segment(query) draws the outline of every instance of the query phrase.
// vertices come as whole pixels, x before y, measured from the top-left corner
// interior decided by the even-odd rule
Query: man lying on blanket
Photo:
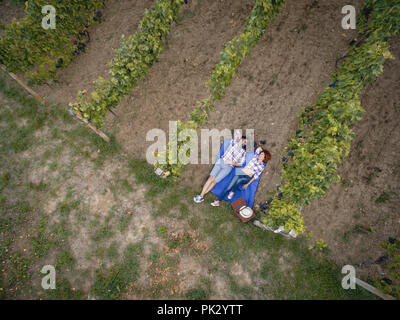
[[[255,152],[245,152],[245,160],[240,167],[230,171],[225,177],[216,183],[211,192],[218,196],[218,200],[214,201],[211,205],[218,206],[221,200],[225,200],[231,202],[241,197],[243,198],[250,207],[253,207],[255,194],[256,192],[260,177],[265,167],[267,162],[271,159],[271,155],[269,151],[258,147]],[[232,142],[229,140],[225,140],[221,148],[217,161],[224,157],[230,147]],[[213,170],[210,174],[209,180],[212,179]],[[196,200],[197,195],[194,200]]]

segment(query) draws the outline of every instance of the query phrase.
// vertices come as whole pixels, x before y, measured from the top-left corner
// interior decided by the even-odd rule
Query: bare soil
[[[0,25],[4,25],[4,26],[11,23],[13,19],[20,19],[24,17],[25,16],[24,7],[25,6],[17,6],[8,1],[2,1],[0,4]]]

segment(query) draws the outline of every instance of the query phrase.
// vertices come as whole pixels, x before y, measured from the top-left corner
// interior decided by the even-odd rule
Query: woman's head
[[[259,155],[258,160],[259,162],[263,162],[265,163],[271,159],[271,155],[269,151],[265,149],[262,148],[262,149]]]

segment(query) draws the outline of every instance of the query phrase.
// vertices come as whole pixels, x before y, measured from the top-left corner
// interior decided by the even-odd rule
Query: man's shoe
[[[196,195],[193,200],[194,200],[195,203],[200,203],[204,201],[204,198],[200,195]]]

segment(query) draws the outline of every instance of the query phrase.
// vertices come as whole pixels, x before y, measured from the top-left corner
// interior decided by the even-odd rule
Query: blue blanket
[[[243,197],[249,206],[253,207],[255,195],[261,175],[257,179],[252,182],[246,190],[241,187],[239,189],[234,195],[232,199],[229,200],[227,196],[223,199],[229,202],[232,202],[236,200],[241,197]],[[215,185],[211,192],[217,196],[220,196],[224,190],[228,185],[234,176],[235,174],[236,166],[225,178]],[[219,155],[217,156],[217,160],[223,156],[225,152],[228,148],[231,140],[225,140],[222,145],[220,149]],[[254,152],[246,152],[245,161],[241,168],[245,167],[248,162],[250,162],[254,155]]]

